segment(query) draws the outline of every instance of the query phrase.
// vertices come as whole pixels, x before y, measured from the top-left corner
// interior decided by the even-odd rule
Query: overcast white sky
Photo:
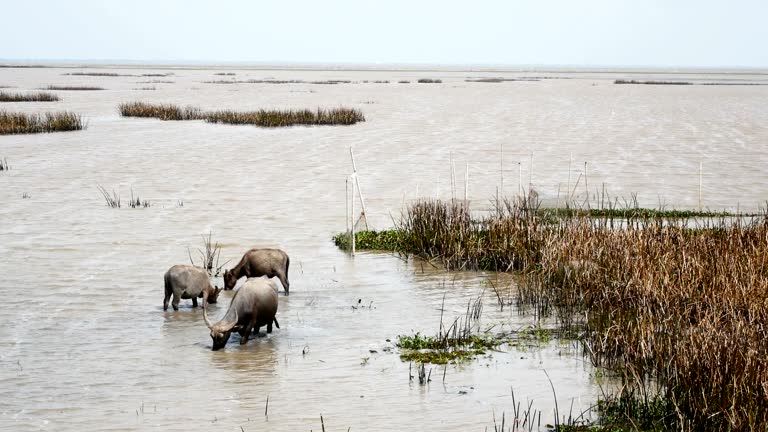
[[[0,31],[0,59],[42,59],[234,62],[404,63],[518,65],[635,66],[682,67],[768,67],[768,0],[530,0],[464,1],[438,0],[343,1],[293,0],[133,0],[127,1],[85,0],[3,0]]]

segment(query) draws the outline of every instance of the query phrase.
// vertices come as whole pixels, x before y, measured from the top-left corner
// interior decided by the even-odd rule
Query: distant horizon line
[[[222,61],[200,60],[140,60],[118,59],[26,59],[0,58],[0,68],[70,68],[107,67],[120,68],[155,67],[178,69],[201,69],[214,68],[231,69],[296,70],[339,71],[391,71],[436,72],[440,71],[459,72],[556,72],[560,73],[575,72],[607,73],[614,72],[654,72],[677,73],[698,72],[768,73],[768,66],[761,67],[743,66],[678,66],[656,65],[578,65],[556,64],[455,63],[419,62],[320,62],[298,61]]]

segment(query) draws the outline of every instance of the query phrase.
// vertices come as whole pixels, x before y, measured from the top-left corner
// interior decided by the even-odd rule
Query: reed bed
[[[442,83],[442,80],[438,79],[422,78],[417,80],[418,83]]]
[[[351,125],[366,119],[360,110],[348,108],[344,108],[308,110],[263,110],[244,112],[225,110],[207,112],[195,107],[180,107],[170,104],[151,104],[142,102],[122,103],[119,107],[122,116],[131,117],[147,117],[158,118],[162,120],[204,120],[211,123],[240,124],[245,124],[263,127],[287,127],[297,125]]]
[[[398,250],[440,260],[451,269],[519,270],[523,276],[517,301],[523,306],[533,307],[542,315],[554,315],[565,329],[577,325],[582,329],[585,352],[596,365],[608,369],[623,379],[623,391],[602,401],[604,413],[612,413],[613,421],[640,422],[636,417],[652,411],[662,430],[762,430],[768,419],[768,305],[768,215],[750,221],[721,219],[700,220],[694,229],[686,219],[645,216],[630,219],[594,218],[579,214],[547,221],[522,201],[500,203],[492,215],[479,219],[473,218],[465,206],[453,202],[421,201],[407,209],[399,226]]]
[[[768,83],[740,82],[697,82],[675,81],[650,81],[628,80],[619,79],[614,81],[614,84],[624,84],[647,85],[690,85],[713,86],[755,86],[768,85]]]
[[[241,124],[246,124],[264,127],[287,127],[297,125],[352,125],[358,122],[365,121],[365,117],[360,110],[350,108],[318,109],[314,111],[310,110],[263,110],[247,112],[219,111],[206,114],[205,120],[212,123]]]
[[[123,103],[117,106],[122,117],[132,117],[157,118],[161,120],[172,120],[176,121],[187,120],[199,120],[204,119],[203,111],[198,108],[190,106],[182,107],[171,104],[153,104],[142,102],[132,102],[130,103]]]
[[[614,84],[623,84],[646,85],[691,85],[694,83],[683,81],[656,81],[648,80],[650,81],[630,80],[619,79],[614,81]]]
[[[346,84],[353,83],[349,80],[318,80],[314,81],[294,80],[259,80],[255,79],[241,80],[230,79],[232,80],[217,80],[203,81],[203,83],[214,84],[314,84],[323,85]]]
[[[0,91],[0,102],[53,102],[61,100],[57,95],[49,92],[25,93],[15,93]]]
[[[89,91],[106,90],[102,87],[94,86],[62,86],[50,85],[46,87],[46,90],[70,91]]]
[[[126,74],[122,74],[107,72],[74,72],[70,73],[66,73],[62,75],[69,76],[82,76],[103,77],[107,77],[130,76],[136,76],[134,75]]]
[[[81,130],[85,128],[85,124],[79,114],[68,112],[62,112],[39,114],[29,114],[0,111],[0,135],[42,133],[53,132]]]

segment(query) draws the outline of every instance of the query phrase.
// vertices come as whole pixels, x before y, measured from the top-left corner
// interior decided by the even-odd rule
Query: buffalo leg
[[[198,305],[197,298],[193,297],[192,300],[192,304],[194,308],[198,307]]]
[[[246,326],[245,327],[243,335],[242,333],[241,335],[240,344],[243,345],[247,343],[249,339],[253,326],[254,325],[250,324]]]
[[[272,333],[272,322],[271,322],[267,324],[267,334]]]
[[[289,289],[290,285],[287,278],[287,277],[288,276],[281,272],[277,273],[277,276],[284,288],[284,290],[287,296],[289,293]]]
[[[169,299],[170,301],[171,294],[172,293],[167,290],[165,292],[163,304],[163,309],[166,310],[168,309]]]
[[[172,306],[175,311],[178,311],[178,308],[180,300],[181,294],[175,291],[174,291],[173,295]]]

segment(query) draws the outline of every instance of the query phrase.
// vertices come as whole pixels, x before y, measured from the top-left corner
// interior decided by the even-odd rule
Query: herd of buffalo
[[[229,290],[233,289],[240,278],[244,276],[248,279],[236,292],[224,317],[216,323],[211,323],[207,315],[207,304],[216,303],[221,288],[212,286],[209,275],[203,268],[187,265],[174,265],[164,274],[164,286],[165,294],[163,307],[166,311],[170,299],[173,295],[172,308],[177,311],[180,299],[191,299],[193,307],[197,307],[197,299],[202,298],[204,320],[209,329],[213,343],[212,350],[222,349],[229,339],[232,331],[236,331],[241,335],[240,344],[246,344],[252,332],[258,333],[260,327],[266,325],[267,333],[271,333],[273,324],[280,328],[275,316],[278,308],[277,286],[269,279],[276,276],[281,282],[287,296],[289,292],[288,269],[291,260],[284,251],[277,249],[251,249],[245,253],[237,265],[224,272],[224,289]]]

